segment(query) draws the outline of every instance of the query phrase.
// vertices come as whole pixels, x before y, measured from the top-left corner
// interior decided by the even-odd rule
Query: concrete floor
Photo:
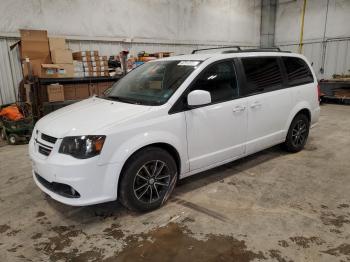
[[[16,146],[4,146],[0,148],[0,261],[149,261],[350,261],[350,107],[338,105],[323,105],[319,126],[312,130],[305,151],[295,154],[288,154],[275,147],[246,158],[184,180],[177,186],[171,199],[164,207],[151,213],[143,214],[129,212],[115,202],[87,207],[69,207],[48,198],[34,185],[31,174],[26,145]]]

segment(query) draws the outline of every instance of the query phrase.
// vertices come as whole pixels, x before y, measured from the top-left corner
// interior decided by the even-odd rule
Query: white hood
[[[99,130],[108,125],[123,122],[147,112],[151,107],[147,106],[116,102],[109,100],[94,97],[71,105],[55,111],[44,117],[37,122],[36,127],[39,131],[48,135],[58,138],[62,138],[66,136],[95,135],[94,131]]]

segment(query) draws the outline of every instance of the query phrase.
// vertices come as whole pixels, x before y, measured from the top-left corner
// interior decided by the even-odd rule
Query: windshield
[[[150,105],[160,105],[165,103],[185,80],[195,69],[200,63],[200,61],[178,61],[162,61],[150,62],[138,67],[114,84],[107,98],[123,102]]]

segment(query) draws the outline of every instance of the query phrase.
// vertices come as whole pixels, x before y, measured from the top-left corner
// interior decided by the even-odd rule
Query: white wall
[[[60,35],[76,39],[95,39],[124,40],[138,42],[194,43],[217,44],[238,43],[248,45],[256,45],[259,41],[260,15],[260,0],[189,0],[98,0],[0,0],[0,35],[16,35],[19,28],[36,29],[46,29],[52,35]]]
[[[304,50],[303,52],[314,65],[314,70],[319,78],[331,78],[333,74],[349,73],[350,65],[350,0],[329,0],[327,22],[325,31],[325,24],[327,5],[327,0],[308,0],[305,17],[304,36]],[[279,4],[277,9],[275,33],[275,44],[287,50],[297,51],[299,42],[301,19],[301,12],[303,4],[303,0],[279,0]],[[323,66],[322,57],[325,50],[325,60]],[[324,68],[324,73],[319,72],[322,67]],[[324,31],[326,41],[323,43]],[[327,46],[324,50],[323,45]]]

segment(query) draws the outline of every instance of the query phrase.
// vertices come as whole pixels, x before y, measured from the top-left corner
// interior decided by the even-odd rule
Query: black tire
[[[1,131],[1,135],[0,135],[2,140],[6,141],[7,139],[7,137],[6,132],[4,126],[2,129],[0,126],[1,130],[0,133]]]
[[[123,170],[122,176],[119,185],[119,201],[127,208],[134,211],[150,211],[156,209],[166,202],[174,188],[177,181],[177,168],[176,163],[172,156],[166,151],[160,148],[154,147],[149,147],[135,153],[127,162]]]
[[[304,147],[306,143],[308,137],[310,124],[308,117],[304,114],[299,114],[294,117],[294,118],[289,128],[287,136],[285,141],[283,145],[286,151],[294,153],[301,151]]]
[[[10,145],[15,145],[19,143],[20,139],[18,135],[14,134],[10,134],[7,136],[7,140]]]

